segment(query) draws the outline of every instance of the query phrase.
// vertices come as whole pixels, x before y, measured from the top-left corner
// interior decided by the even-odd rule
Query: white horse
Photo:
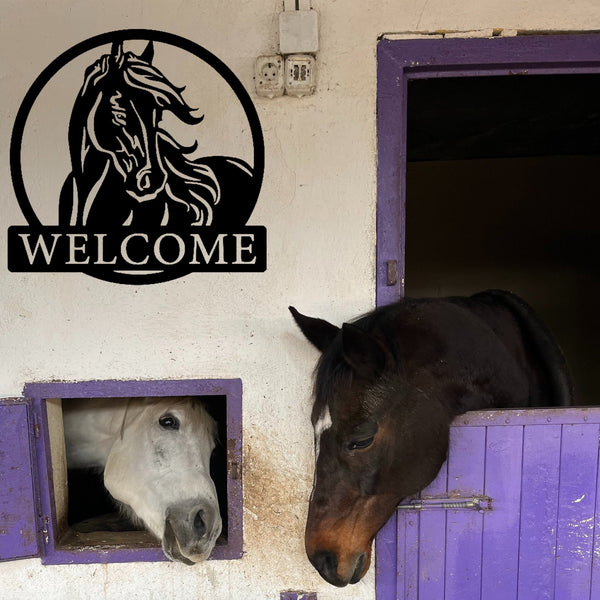
[[[113,498],[123,505],[126,512],[143,523],[150,532],[161,540],[164,553],[170,559],[192,564],[206,559],[212,551],[222,527],[215,485],[210,476],[210,459],[216,438],[216,424],[201,403],[190,397],[164,397],[160,398],[101,398],[62,403],[68,469],[95,467],[103,469],[105,486]]]

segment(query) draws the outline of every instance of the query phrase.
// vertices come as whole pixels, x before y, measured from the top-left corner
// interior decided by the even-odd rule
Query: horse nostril
[[[145,173],[139,180],[139,189],[142,191],[147,189],[150,188],[151,182],[149,173]]]
[[[339,578],[337,572],[338,563],[337,556],[335,553],[328,551],[320,551],[309,557],[309,560],[325,580],[334,585],[340,585]]]
[[[199,510],[195,515],[193,527],[194,527],[194,531],[198,539],[202,538],[206,532],[206,526],[203,518],[204,512],[203,510]]]
[[[366,560],[366,556],[363,552],[359,557],[356,563],[355,569],[352,577],[350,581],[351,584],[354,584],[360,581],[365,565]]]

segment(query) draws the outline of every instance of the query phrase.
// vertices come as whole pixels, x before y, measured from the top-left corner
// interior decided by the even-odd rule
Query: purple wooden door
[[[497,411],[469,413],[457,419],[451,428],[451,445],[448,459],[437,478],[420,496],[426,499],[480,496],[491,498],[491,510],[427,508],[422,510],[400,509],[379,536],[377,547],[377,598],[381,600],[401,599],[414,600],[508,600],[564,600],[600,598],[600,487],[599,472],[600,408]]]
[[[491,511],[428,509],[421,511],[400,509],[379,534],[376,542],[377,599],[464,600],[545,600],[600,599],[600,494],[598,490],[598,458],[600,409],[577,409],[480,413],[467,414],[452,427],[450,458],[437,479],[424,494],[430,497],[488,495],[493,498]],[[600,73],[600,35],[578,35],[570,36],[522,36],[500,39],[381,40],[378,47],[377,100],[378,155],[377,262],[377,305],[394,302],[404,295],[404,267],[408,84],[411,79],[445,77],[509,76],[516,72],[532,75]]]
[[[5,560],[38,555],[34,484],[30,440],[29,405],[21,400],[13,399],[0,400],[0,560]]]

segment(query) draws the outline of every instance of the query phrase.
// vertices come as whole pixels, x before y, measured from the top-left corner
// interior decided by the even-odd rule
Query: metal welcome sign
[[[39,76],[29,90],[16,117],[11,143],[11,171],[15,194],[28,225],[8,228],[8,269],[14,272],[81,272],[113,283],[144,284],[168,281],[197,271],[258,272],[266,270],[266,228],[247,225],[260,191],[264,167],[264,144],[258,115],[245,89],[228,67],[201,46],[173,34],[149,30],[126,30],[102,34],[78,44],[54,60]]]

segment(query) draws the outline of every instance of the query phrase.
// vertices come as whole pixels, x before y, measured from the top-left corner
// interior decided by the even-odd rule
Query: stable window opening
[[[38,553],[45,564],[146,561],[168,561],[160,541],[127,510],[120,510],[106,489],[102,470],[93,466],[67,470],[65,428],[72,432],[75,421],[84,440],[87,426],[80,416],[103,421],[102,412],[119,421],[120,451],[108,457],[113,465],[138,444],[142,446],[147,426],[149,450],[144,458],[150,466],[159,465],[171,487],[178,485],[179,474],[170,467],[178,464],[170,454],[179,439],[169,435],[180,428],[199,434],[193,450],[190,468],[200,459],[208,464],[216,495],[206,481],[193,480],[193,485],[207,490],[209,501],[191,509],[195,517],[190,525],[195,533],[206,531],[216,542],[209,559],[234,559],[242,556],[241,419],[242,386],[240,380],[225,380],[113,381],[27,384],[17,409],[27,404],[31,455],[21,462],[31,464],[32,480],[29,484],[35,506],[32,529],[36,530]],[[88,462],[88,456],[98,454],[98,449],[87,447],[81,439],[77,442],[82,464]],[[129,475],[137,482],[137,473],[145,481],[140,459],[129,463]],[[18,551],[2,548],[0,560],[19,557]],[[172,547],[176,559],[180,560],[181,541],[178,532],[174,534],[178,541]],[[169,507],[166,518],[175,532],[180,522],[169,516]],[[209,440],[216,433],[216,445],[211,455]],[[179,509],[177,492],[169,490],[174,496],[177,510],[188,510],[187,506]],[[217,503],[222,525],[218,538]],[[87,410],[94,405],[103,407],[100,412]],[[176,407],[163,415],[165,405]],[[127,482],[118,484],[128,492]],[[15,412],[15,405],[9,403],[8,408]],[[79,415],[73,420],[73,408]],[[119,477],[122,472],[111,467]],[[9,494],[3,503],[12,501]],[[11,457],[12,463],[22,457]]]

